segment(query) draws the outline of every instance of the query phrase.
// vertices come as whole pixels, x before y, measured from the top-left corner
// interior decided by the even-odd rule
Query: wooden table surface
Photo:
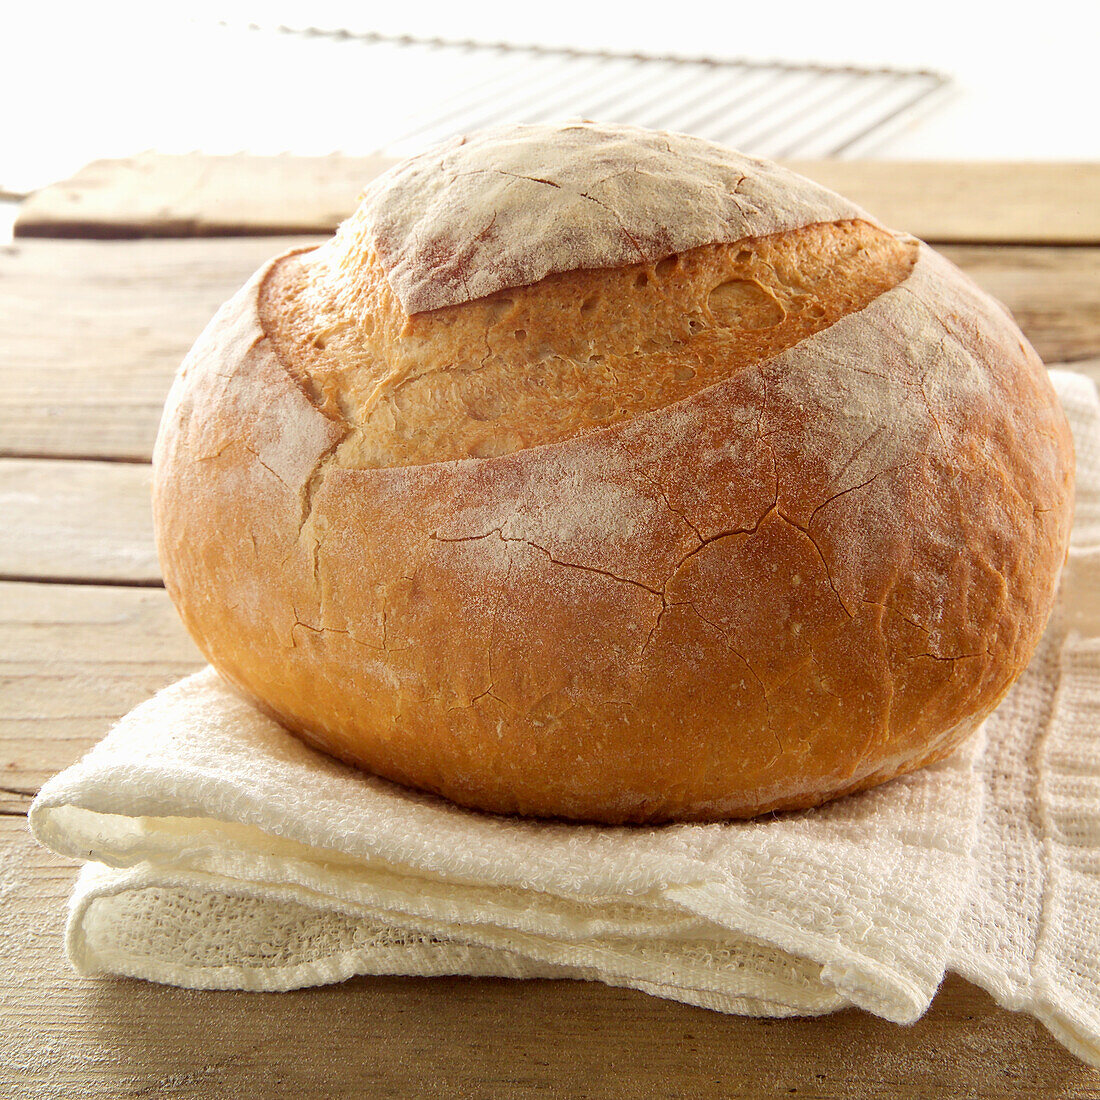
[[[65,903],[77,865],[40,848],[26,831],[25,811],[42,781],[78,758],[130,707],[201,663],[162,589],[151,537],[148,464],[161,404],[178,361],[216,307],[270,254],[331,229],[379,161],[143,157],[98,164],[27,201],[12,245],[0,251],[0,652],[3,700],[0,723],[0,1097],[766,1097],[1100,1097],[1100,1074],[1072,1058],[1034,1019],[1002,1010],[978,989],[950,977],[920,1023],[900,1028],[854,1010],[814,1019],[780,1021],[731,1017],[597,984],[561,981],[363,978],[330,987],[275,994],[188,991],[135,980],[79,980],[63,957]],[[1008,305],[1047,362],[1074,360],[1100,379],[1100,166],[819,164],[803,170],[847,191],[884,220],[928,238]]]

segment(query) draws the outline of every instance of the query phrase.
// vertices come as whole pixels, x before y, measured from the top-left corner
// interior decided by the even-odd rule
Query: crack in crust
[[[443,537],[434,532],[429,536],[432,541],[451,543],[474,542],[496,535],[505,543],[522,543],[530,546],[546,555],[550,562],[564,567],[602,575],[621,583],[635,586],[655,595],[660,595],[660,590],[653,588],[638,580],[621,576],[607,570],[559,559],[543,546],[527,538],[504,535],[502,526],[477,535],[454,537]]]

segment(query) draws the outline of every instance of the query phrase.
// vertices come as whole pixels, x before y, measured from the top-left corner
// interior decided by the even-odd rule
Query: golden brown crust
[[[1041,364],[1004,312],[946,261],[924,246],[909,278],[833,324],[680,400],[603,427],[494,458],[350,469],[338,457],[354,430],[318,375],[293,375],[259,322],[265,269],[218,315],[182,367],[158,437],[154,497],[158,542],[168,590],[205,654],[228,678],[310,742],[386,777],[486,810],[612,822],[717,819],[812,805],[945,756],[993,708],[1025,666],[1045,624],[1065,553],[1072,507],[1072,450],[1068,428]]]

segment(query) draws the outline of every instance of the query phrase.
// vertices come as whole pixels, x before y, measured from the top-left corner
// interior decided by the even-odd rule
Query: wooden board
[[[146,464],[14,459],[0,459],[0,577],[37,580],[116,582],[134,585],[160,585],[160,572],[152,535],[151,504],[151,468]]]
[[[127,980],[80,980],[62,955],[65,902],[77,866],[34,845],[21,818],[41,782],[82,755],[129,708],[202,663],[162,589],[132,586],[156,583],[148,513],[148,460],[164,396],[179,360],[214,309],[268,256],[299,238],[105,242],[23,241],[0,253],[0,454],[25,457],[0,462],[0,574],[62,583],[0,582],[0,1097],[341,1097],[345,1096],[706,1097],[1091,1097],[1100,1096],[1100,1075],[1074,1059],[1031,1018],[999,1010],[986,995],[957,979],[949,979],[925,1019],[904,1029],[854,1011],[816,1019],[781,1021],[736,1019],[592,983],[363,978],[326,988],[271,995],[188,991]],[[944,250],[1013,309],[1047,360],[1100,356],[1100,248],[965,247]],[[1003,233],[1048,218],[1053,239],[1073,226],[1075,243],[1097,245],[1088,218],[1100,215],[1089,173],[1073,169],[1058,210],[1044,210],[1042,194],[1029,201],[1011,172],[966,189],[940,165],[901,174],[884,170],[904,211],[934,197],[941,231],[955,215],[974,232],[996,187],[1005,201],[990,221]],[[152,232],[191,205],[192,233],[251,217],[250,233],[266,229],[256,211],[275,211],[270,229],[285,225],[297,199],[331,189],[326,232],[360,184],[329,160],[300,172],[297,193],[275,162],[238,189],[237,206],[205,222],[217,176],[182,178],[149,223]],[[136,182],[124,204],[153,201],[157,189]],[[119,208],[109,173],[100,180],[102,209]],[[831,182],[871,207],[857,180]],[[1086,198],[1084,219],[1069,209],[1075,194]]]
[[[147,153],[135,157],[93,162],[71,178],[36,192],[22,206],[15,227],[16,235],[97,237],[188,236],[330,232],[353,208],[364,185],[392,162],[379,157],[249,157],[169,156]],[[859,161],[793,161],[790,166],[851,198],[886,223],[929,241],[967,243],[1100,244],[1100,164]]]
[[[204,664],[162,589],[0,582],[0,793],[0,813],[23,813],[43,780],[73,762],[104,735],[117,718],[161,688]]]
[[[149,459],[170,380],[184,354],[221,302],[231,295],[261,262],[277,252],[318,238],[240,238],[228,239],[96,243],[24,241],[0,254],[0,455],[15,455]],[[952,247],[943,250],[1014,311],[1021,325],[1047,362],[1100,355],[1100,248]]]

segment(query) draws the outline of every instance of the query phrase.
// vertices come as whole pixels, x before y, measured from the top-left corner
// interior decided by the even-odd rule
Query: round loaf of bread
[[[582,123],[501,128],[457,139],[399,165],[371,185],[356,212],[326,244],[274,258],[218,313],[183,363],[166,406],[154,457],[157,542],[167,588],[196,643],[226,679],[308,743],[386,778],[483,810],[613,823],[723,819],[815,805],[946,757],[989,714],[1027,664],[1051,610],[1072,518],[1073,458],[1069,429],[1041,362],[1004,309],[923,242],[886,229],[852,203],[778,166],[682,135]]]

